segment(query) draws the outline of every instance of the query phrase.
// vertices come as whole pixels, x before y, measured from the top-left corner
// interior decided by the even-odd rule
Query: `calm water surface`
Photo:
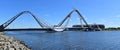
[[[58,32],[54,33],[50,33],[42,31],[10,31],[8,32],[4,32],[5,34],[13,37],[20,40],[25,42],[26,44],[27,45],[34,50],[120,50],[120,31],[106,31],[90,32],[86,32],[74,31]]]

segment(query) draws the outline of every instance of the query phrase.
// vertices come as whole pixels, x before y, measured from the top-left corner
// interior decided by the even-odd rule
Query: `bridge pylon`
[[[4,29],[4,26],[2,24],[0,27],[0,31],[1,33]]]

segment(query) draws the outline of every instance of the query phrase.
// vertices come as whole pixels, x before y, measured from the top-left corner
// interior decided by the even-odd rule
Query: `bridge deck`
[[[43,31],[49,31],[53,29],[50,28],[18,28],[14,29],[5,29],[1,31],[30,31],[34,30]],[[81,30],[86,28],[67,28],[64,30]]]
[[[2,31],[22,31],[33,30],[37,30],[41,31],[52,30],[49,28],[18,28],[16,29],[5,29]]]

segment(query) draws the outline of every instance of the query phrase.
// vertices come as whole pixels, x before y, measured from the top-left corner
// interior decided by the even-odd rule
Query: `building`
[[[74,25],[71,27],[76,28],[83,28],[90,27],[88,28],[92,29],[96,31],[105,29],[105,26],[102,24],[89,24],[88,26],[86,25]]]

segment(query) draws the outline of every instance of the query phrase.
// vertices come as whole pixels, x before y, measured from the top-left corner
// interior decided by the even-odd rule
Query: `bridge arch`
[[[58,31],[64,31],[69,22],[70,19],[72,14],[75,12],[77,13],[81,21],[82,20],[84,22],[88,29],[90,28],[88,24],[84,18],[77,9],[75,9],[69,13],[58,25],[54,25],[53,30]],[[65,25],[63,27],[61,26],[65,23]],[[66,21],[66,24],[65,22]]]
[[[67,19],[71,18],[71,16],[75,11],[77,13],[79,17],[85,24],[85,25],[89,27],[88,24],[84,18],[81,14],[77,9],[72,10],[61,22],[56,26],[60,26],[58,27],[62,26],[62,25]]]
[[[48,27],[49,26],[45,23],[39,20],[38,17],[29,11],[23,11],[21,12],[12,18],[1,25],[0,26],[0,30],[3,30],[14,21],[19,17],[24,14],[30,14],[37,22],[42,28],[44,27]],[[47,25],[48,26],[46,26],[46,25]]]

